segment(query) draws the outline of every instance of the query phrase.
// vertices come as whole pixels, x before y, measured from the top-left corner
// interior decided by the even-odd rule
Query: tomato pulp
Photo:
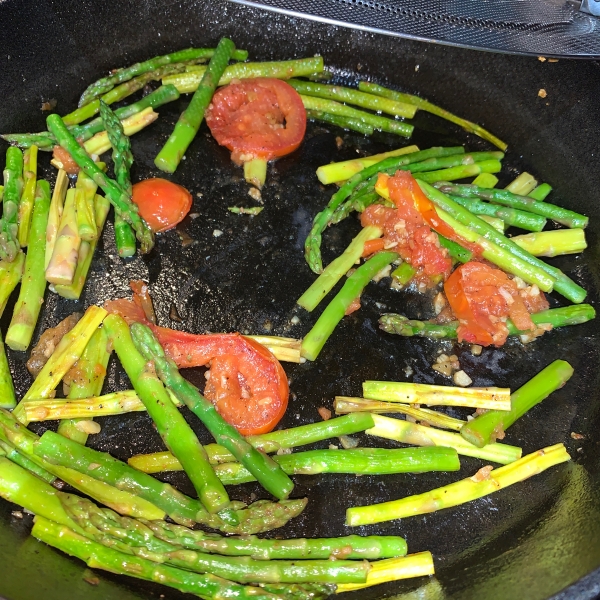
[[[192,205],[192,197],[189,191],[177,184],[161,178],[150,178],[133,185],[132,194],[132,200],[138,207],[140,215],[153,231],[160,232],[173,228],[185,218]]]
[[[299,94],[288,84],[281,80],[269,78],[258,78],[239,81],[220,88],[214,95],[205,115],[206,122],[217,142],[232,151],[232,160],[238,164],[257,158],[268,160],[274,159],[290,153],[298,147],[302,141],[306,130],[306,112]]]

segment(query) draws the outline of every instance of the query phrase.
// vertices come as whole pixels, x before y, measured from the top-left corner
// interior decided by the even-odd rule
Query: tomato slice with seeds
[[[283,156],[298,148],[303,139],[306,128],[306,112],[299,94],[288,84],[281,80],[270,78],[258,78],[239,81],[220,88],[214,95],[205,115],[206,122],[217,142],[231,150],[234,162],[239,163],[258,158],[269,160]]]
[[[132,200],[138,207],[140,215],[154,232],[162,232],[174,227],[186,217],[192,205],[192,197],[189,191],[183,187],[170,181],[160,178],[150,178],[133,185],[132,194]]]

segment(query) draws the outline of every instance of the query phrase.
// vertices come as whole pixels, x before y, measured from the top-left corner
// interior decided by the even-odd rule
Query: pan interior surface
[[[561,593],[580,600],[594,597],[600,578],[600,478],[597,454],[600,441],[598,364],[600,337],[597,322],[551,332],[528,346],[514,341],[499,349],[488,348],[478,357],[466,345],[389,335],[378,330],[377,321],[382,312],[401,312],[413,318],[429,318],[429,302],[409,293],[393,292],[384,281],[366,288],[360,310],[342,321],[316,362],[285,367],[292,394],[281,428],[319,421],[318,407],[331,407],[335,395],[359,396],[365,379],[406,380],[409,369],[415,382],[444,384],[449,382],[429,368],[440,351],[458,354],[462,367],[478,386],[493,385],[517,388],[556,358],[570,361],[576,372],[567,385],[510,428],[505,441],[523,447],[523,454],[563,441],[574,460],[485,499],[439,513],[350,530],[344,526],[345,509],[422,492],[473,474],[484,464],[464,457],[460,473],[387,476],[297,476],[294,496],[310,498],[305,513],[271,535],[278,537],[320,537],[350,534],[397,534],[407,537],[409,552],[432,551],[436,565],[436,578],[397,582],[349,594],[348,598],[414,600],[531,598],[542,600]],[[340,82],[352,83],[361,77],[422,96],[487,128],[510,144],[500,186],[525,169],[553,185],[553,201],[590,216],[585,254],[551,260],[590,292],[587,301],[596,306],[600,287],[599,203],[600,177],[596,155],[600,129],[600,72],[596,62],[543,62],[531,57],[496,55],[391,38],[327,25],[222,2],[95,2],[7,0],[0,4],[0,25],[12,34],[0,38],[0,133],[43,130],[42,102],[53,99],[60,115],[73,109],[84,86],[115,68],[189,46],[213,46],[225,34],[256,61],[322,55]],[[303,244],[313,217],[333,193],[319,185],[314,173],[317,166],[404,145],[404,140],[379,133],[370,138],[313,123],[298,151],[271,164],[262,197],[264,212],[253,218],[229,213],[227,206],[249,206],[248,187],[226,151],[215,143],[204,124],[173,179],[193,192],[193,216],[159,237],[155,251],[125,262],[117,257],[110,223],[103,236],[81,301],[66,301],[48,292],[36,336],[75,310],[130,294],[129,280],[148,280],[160,324],[197,333],[230,331],[302,337],[322,312],[304,313],[294,302],[315,278],[303,258]],[[97,587],[85,582],[85,566],[30,538],[31,517],[15,518],[15,506],[0,502],[0,596],[8,600],[49,599],[184,597],[170,589],[102,572]],[[88,443],[119,458],[164,449],[145,412],[98,420],[103,430]],[[160,108],[157,123],[133,137],[134,181],[160,175],[153,163],[160,141],[165,140],[188,99]],[[421,146],[465,144],[472,150],[488,148],[484,142],[428,114],[417,114],[413,143]],[[325,263],[340,253],[359,229],[358,221],[351,218],[325,232],[323,248]],[[19,395],[31,384],[21,353],[9,353]],[[105,389],[128,389],[128,379],[113,359]],[[246,484],[233,490],[231,497],[248,502],[263,493],[257,485]],[[189,494],[190,483],[175,472],[164,477]],[[369,436],[357,436],[362,446],[377,445]],[[190,380],[200,383],[202,370],[190,370]],[[196,425],[201,442],[210,441],[200,425]],[[46,161],[42,175],[54,177]],[[36,425],[37,433],[56,424]],[[563,301],[551,294],[553,307]]]

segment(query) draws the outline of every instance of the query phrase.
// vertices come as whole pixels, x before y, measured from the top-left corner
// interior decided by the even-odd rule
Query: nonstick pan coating
[[[42,2],[8,0],[0,4],[0,99],[0,132],[43,130],[42,100],[56,99],[59,114],[71,111],[85,86],[111,69],[184,47],[213,45],[225,34],[258,60],[322,55],[341,81],[353,82],[359,76],[419,94],[481,124],[509,143],[502,184],[525,169],[554,185],[553,200],[591,216],[586,254],[553,260],[588,290],[591,304],[598,302],[599,228],[597,149],[600,130],[600,72],[596,63],[542,62],[532,58],[496,55],[388,38],[277,15],[222,2]],[[568,359],[576,370],[570,383],[512,427],[505,441],[522,446],[525,453],[563,441],[574,460],[486,499],[436,514],[357,529],[356,533],[396,533],[407,537],[410,553],[430,549],[436,560],[437,577],[384,585],[354,594],[354,598],[459,599],[549,598],[565,589],[559,598],[593,598],[600,579],[600,471],[597,456],[600,441],[598,376],[599,334],[597,322],[551,333],[525,347],[511,341],[503,349],[486,349],[479,358],[460,345],[389,336],[376,329],[379,314],[396,310],[413,317],[428,317],[428,303],[408,293],[393,293],[384,282],[367,287],[360,310],[342,322],[315,363],[285,367],[293,394],[282,428],[318,420],[317,407],[331,407],[334,395],[358,395],[365,378],[406,379],[406,368],[412,369],[414,382],[448,383],[429,368],[440,349],[457,354],[476,385],[519,386],[554,359]],[[37,335],[76,309],[128,294],[129,279],[149,280],[160,324],[193,332],[236,331],[301,337],[318,317],[295,308],[295,300],[314,279],[303,259],[302,245],[312,219],[332,193],[318,184],[313,171],[321,164],[399,145],[399,139],[377,134],[372,139],[312,124],[299,151],[271,166],[263,196],[265,210],[255,218],[230,214],[226,207],[252,204],[239,171],[203,127],[173,179],[193,192],[195,219],[189,217],[174,231],[161,235],[154,253],[125,262],[117,258],[110,225],[104,235],[83,298],[76,304],[48,293]],[[11,516],[14,506],[0,502],[0,596],[10,600],[104,598],[181,597],[176,591],[100,572],[98,587],[84,581],[85,566],[28,537],[32,519]],[[345,508],[420,492],[473,474],[483,463],[464,457],[460,474],[377,477],[331,476],[297,477],[295,495],[309,497],[307,512],[273,535],[280,537],[342,535],[351,531],[343,525]],[[101,420],[102,430],[89,444],[124,459],[134,454],[161,449],[161,444],[145,413]],[[186,101],[159,109],[161,117],[153,126],[133,138],[135,180],[159,174],[152,163],[159,141],[165,139]],[[414,143],[421,145],[465,143],[474,150],[486,144],[433,117],[418,114]],[[359,228],[351,218],[326,232],[323,257],[328,261],[341,251]],[[10,354],[20,395],[29,387],[21,354]],[[107,384],[112,389],[127,389],[129,382],[113,360]],[[262,491],[250,484],[234,489],[234,498],[249,501]],[[190,492],[184,476],[173,474],[166,478]],[[187,372],[192,380],[201,382],[202,371]],[[195,241],[184,248],[181,232]],[[199,425],[192,421],[203,441],[209,441]],[[362,445],[374,445],[374,440],[359,436]]]

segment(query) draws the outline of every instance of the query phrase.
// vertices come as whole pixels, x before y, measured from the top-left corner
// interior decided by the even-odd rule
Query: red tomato
[[[161,178],[150,178],[133,185],[132,200],[138,207],[139,213],[153,231],[160,232],[170,229],[183,220],[191,208],[192,202],[192,196],[184,187]]]
[[[232,151],[232,159],[238,163],[257,158],[269,160],[283,156],[295,150],[301,144],[306,128],[306,112],[299,94],[288,84],[281,80],[269,78],[245,79],[220,88],[215,94],[205,114],[206,121],[216,141]]]
[[[501,346],[506,340],[508,332],[505,322],[508,317],[522,331],[531,330],[535,327],[515,283],[500,269],[478,262],[468,262],[455,270],[444,284],[444,289],[453,313],[460,322],[458,329],[458,339],[486,346],[490,345]]]
[[[121,315],[128,323],[142,322],[151,327],[169,357],[180,367],[209,366],[204,394],[215,406],[224,419],[234,426],[245,436],[269,432],[277,425],[287,409],[289,389],[286,375],[280,363],[268,349],[251,339],[237,334],[218,334],[198,335],[155,326],[147,319],[141,306],[134,300],[121,299],[107,302],[104,307],[110,312]]]

